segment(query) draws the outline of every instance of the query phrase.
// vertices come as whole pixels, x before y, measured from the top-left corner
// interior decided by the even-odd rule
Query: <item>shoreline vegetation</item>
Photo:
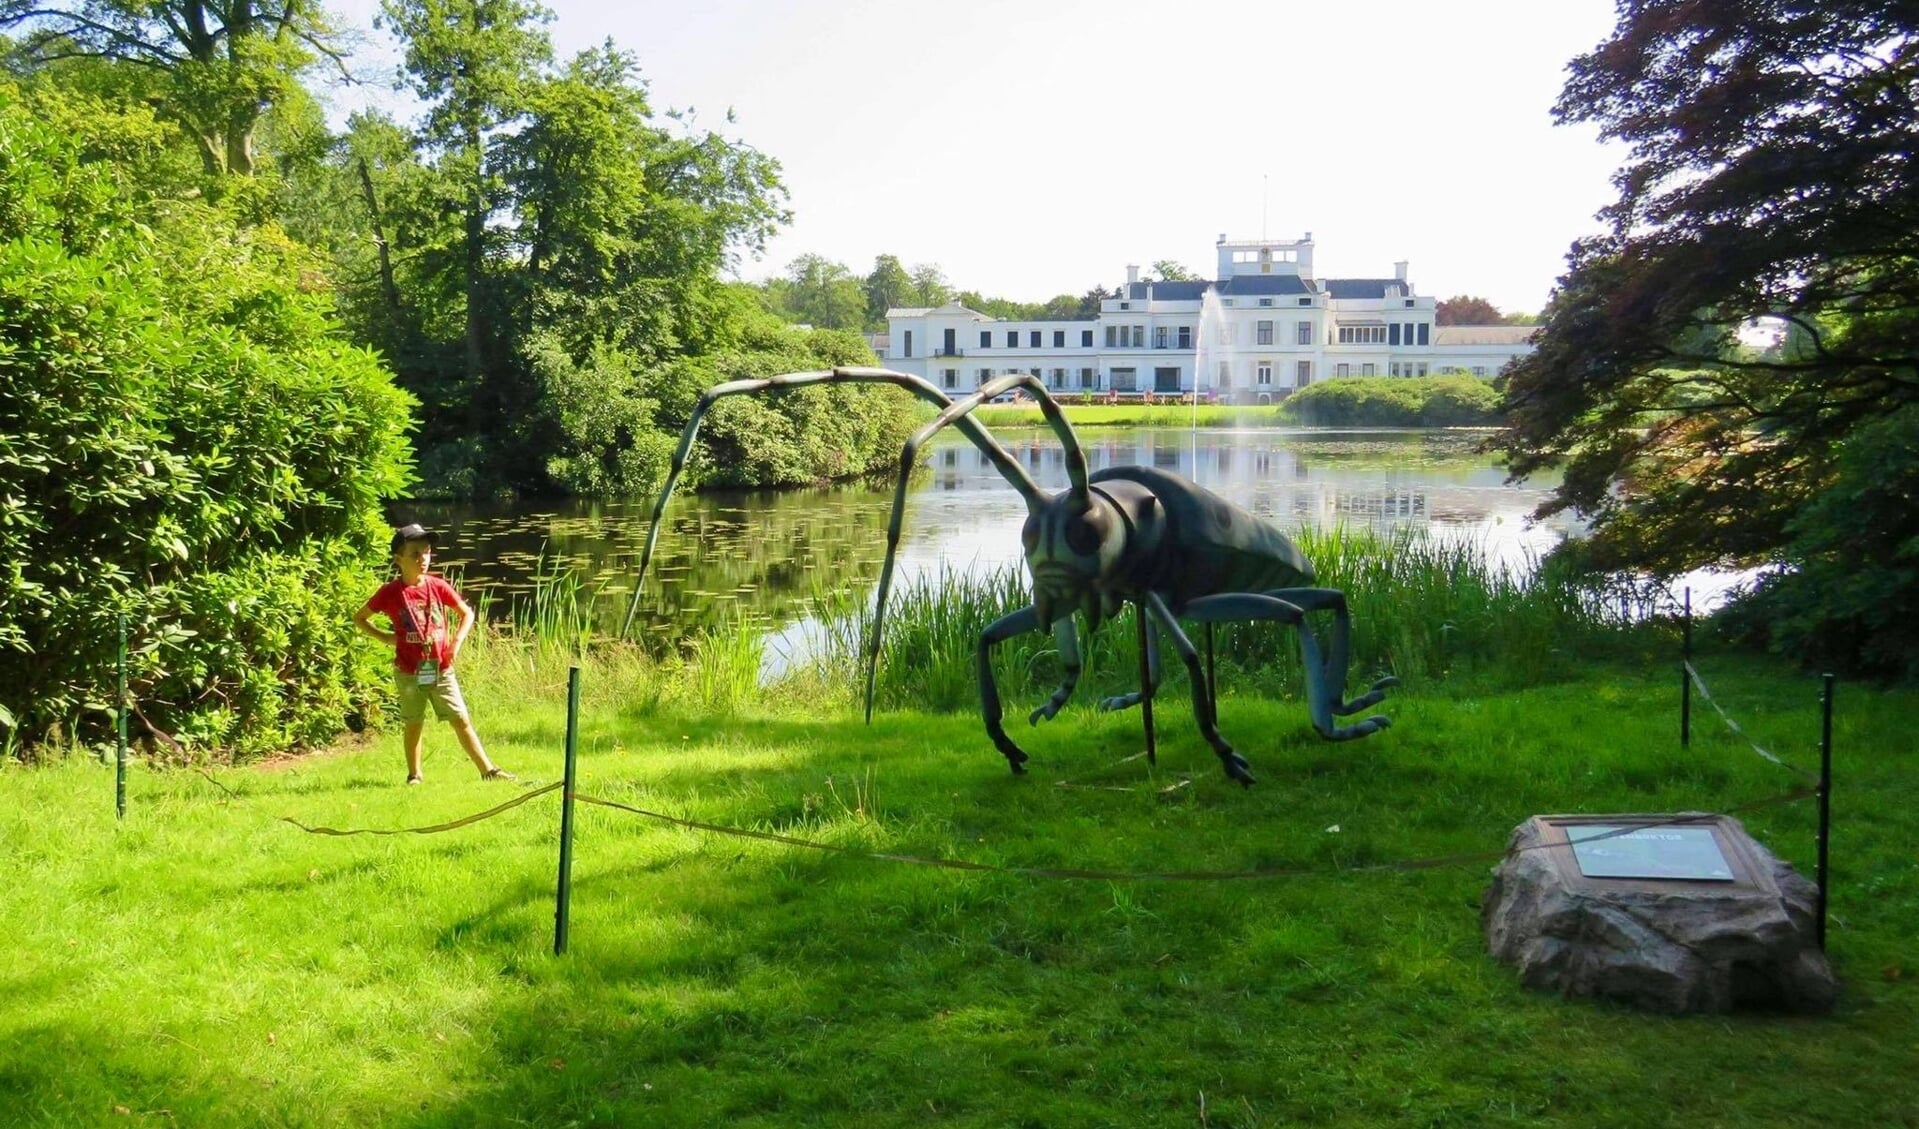
[[[1317,383],[1267,404],[1226,404],[1202,400],[1198,404],[1176,395],[1156,395],[1149,401],[1139,396],[1118,403],[1108,402],[1102,394],[1065,391],[1054,394],[1071,423],[1083,427],[1300,426],[1396,428],[1498,427],[1502,421],[1497,409],[1498,394],[1492,381],[1470,376],[1429,377],[1340,377]],[[982,420],[1001,427],[1047,427],[1038,404],[1029,399],[1021,402],[984,404],[977,410]]]

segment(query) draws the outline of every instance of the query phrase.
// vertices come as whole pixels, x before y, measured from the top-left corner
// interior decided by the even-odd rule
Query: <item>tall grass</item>
[[[1509,685],[1568,676],[1583,658],[1620,655],[1654,643],[1661,636],[1638,593],[1553,566],[1518,570],[1491,564],[1473,545],[1412,530],[1389,534],[1338,529],[1303,531],[1297,539],[1318,572],[1318,584],[1344,590],[1352,616],[1351,669],[1354,684],[1391,673],[1412,686],[1446,681]],[[876,700],[886,706],[946,710],[971,708],[977,701],[975,647],[981,631],[996,618],[1030,601],[1024,571],[1008,566],[984,575],[944,572],[898,590],[888,611]],[[1223,689],[1249,684],[1263,694],[1292,692],[1300,680],[1297,633],[1274,622],[1217,625],[1214,646]],[[1085,664],[1081,693],[1120,693],[1137,682],[1137,630],[1130,607],[1081,645]],[[871,608],[846,601],[829,626],[823,651],[807,675],[820,686],[863,686],[865,654],[871,629]],[[1049,693],[1061,674],[1051,636],[1033,632],[1000,645],[994,659],[1001,690],[1010,699]],[[1161,643],[1161,662],[1168,682],[1184,681],[1184,669],[1169,644]],[[1203,648],[1202,628],[1189,624],[1189,635]],[[1331,616],[1313,616],[1323,638]]]

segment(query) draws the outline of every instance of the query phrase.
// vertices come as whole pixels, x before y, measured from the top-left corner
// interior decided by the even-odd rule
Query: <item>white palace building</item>
[[[966,392],[993,376],[1014,372],[1033,373],[1058,392],[1121,396],[1190,394],[1239,403],[1271,402],[1314,381],[1345,376],[1495,375],[1509,360],[1530,352],[1531,326],[1436,326],[1434,298],[1416,295],[1401,261],[1392,278],[1316,279],[1312,270],[1313,241],[1310,233],[1295,241],[1218,239],[1214,281],[1140,281],[1133,266],[1120,296],[1104,300],[1096,319],[1029,321],[997,320],[953,302],[936,308],[896,308],[888,311],[888,333],[877,344],[885,366],[925,377],[943,389]]]

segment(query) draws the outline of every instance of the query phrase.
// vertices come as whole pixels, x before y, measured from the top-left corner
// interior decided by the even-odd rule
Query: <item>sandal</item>
[[[517,781],[517,776],[497,766],[482,773],[482,779],[489,780]]]
[[[422,776],[418,774],[412,774],[407,777],[406,784],[411,785],[421,784],[423,780]]]

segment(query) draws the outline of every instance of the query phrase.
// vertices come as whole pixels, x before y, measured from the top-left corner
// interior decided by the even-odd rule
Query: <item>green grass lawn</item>
[[[305,834],[277,817],[340,827],[398,827],[454,819],[560,775],[564,673],[499,669],[469,682],[481,733],[521,786],[477,781],[443,727],[430,731],[426,785],[408,789],[394,733],[297,760],[213,771],[233,797],[192,771],[136,768],[125,822],[113,819],[113,771],[90,759],[0,771],[1,930],[12,952],[0,970],[0,1121],[8,1125],[1289,1126],[1894,1126],[1919,1124],[1915,693],[1840,688],[1832,952],[1844,995],[1832,1017],[1661,1017],[1530,993],[1484,954],[1477,914],[1489,862],[1407,872],[1362,868],[1399,860],[1500,849],[1513,825],[1539,812],[1718,809],[1788,791],[1796,783],[1701,709],[1691,749],[1679,749],[1673,671],[1593,668],[1576,681],[1481,696],[1396,694],[1393,729],[1352,744],[1319,742],[1296,702],[1229,693],[1221,720],[1261,777],[1252,790],[1227,783],[1176,695],[1160,699],[1161,764],[1124,760],[1141,747],[1137,719],[1074,709],[1026,739],[1033,773],[1013,779],[969,716],[883,713],[867,728],[852,713],[791,702],[725,717],[676,716],[610,674],[589,677],[581,744],[582,791],[661,812],[858,848],[1017,866],[1173,871],[1301,867],[1309,876],[1221,882],[1058,880],[924,868],[687,830],[598,807],[579,806],[570,954],[551,955],[559,796],[546,795],[486,823],[439,835],[336,838]],[[1706,662],[1716,695],[1759,743],[1800,764],[1816,764],[1817,680],[1745,660]],[[1806,873],[1812,871],[1814,807],[1802,803],[1752,812],[1747,827]]]

